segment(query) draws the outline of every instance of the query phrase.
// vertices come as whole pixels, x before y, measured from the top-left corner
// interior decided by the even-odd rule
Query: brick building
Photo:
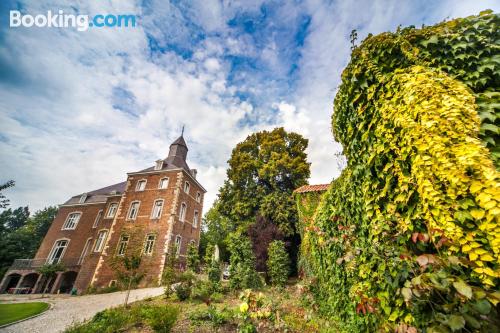
[[[190,243],[199,243],[203,199],[205,190],[196,178],[196,169],[190,169],[186,162],[188,148],[182,135],[170,145],[168,158],[156,161],[154,166],[137,172],[128,173],[126,181],[72,197],[60,207],[59,211],[34,258],[16,260],[7,272],[0,284],[0,291],[27,292],[37,293],[46,290],[50,292],[68,292],[74,287],[81,293],[91,286],[99,288],[109,286],[115,283],[117,278],[111,264],[118,257],[133,253],[142,255],[141,269],[145,274],[140,286],[159,285],[166,253],[176,248],[182,263]],[[57,274],[57,278],[47,281],[36,270],[46,263],[62,263],[66,271]]]

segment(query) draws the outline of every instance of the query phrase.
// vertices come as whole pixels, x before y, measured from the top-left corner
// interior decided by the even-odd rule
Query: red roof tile
[[[293,191],[295,192],[293,193],[315,192],[320,192],[325,191],[329,188],[330,184],[319,184],[317,185],[305,185],[300,187]]]

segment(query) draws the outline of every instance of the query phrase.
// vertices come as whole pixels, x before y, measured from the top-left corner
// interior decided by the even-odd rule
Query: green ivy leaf
[[[466,284],[466,283],[461,280],[457,280],[459,281],[453,282],[453,285],[458,292],[469,299],[473,298],[472,297],[472,288]]]
[[[447,325],[453,330],[451,331],[456,331],[460,330],[465,327],[465,319],[460,315],[450,315],[447,320]]]
[[[482,299],[480,300],[479,300],[473,305],[474,309],[478,311],[481,314],[486,315],[490,313],[491,309],[491,305],[486,299]]]

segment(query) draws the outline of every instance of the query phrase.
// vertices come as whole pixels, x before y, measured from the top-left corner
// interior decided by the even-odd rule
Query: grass
[[[0,304],[0,326],[14,322],[43,312],[49,308],[49,304],[42,302],[31,302],[27,303],[18,303],[4,304]]]

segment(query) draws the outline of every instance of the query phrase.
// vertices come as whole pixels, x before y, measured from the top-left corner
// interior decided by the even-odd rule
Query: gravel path
[[[98,295],[76,296],[72,297],[68,296],[56,296],[51,298],[41,299],[24,299],[17,297],[14,302],[24,301],[28,302],[39,301],[44,301],[52,304],[52,308],[39,316],[7,327],[0,329],[0,332],[17,333],[52,333],[61,332],[73,323],[83,321],[90,318],[96,313],[104,309],[123,304],[125,295],[125,291]],[[157,288],[132,289],[129,300],[130,302],[160,295],[164,292],[163,287]]]

